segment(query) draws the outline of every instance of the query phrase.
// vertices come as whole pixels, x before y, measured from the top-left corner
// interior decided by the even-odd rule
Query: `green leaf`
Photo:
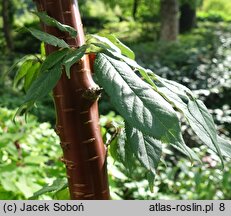
[[[88,45],[92,44],[99,47],[104,49],[107,50],[107,49],[117,53],[120,53],[121,55],[121,51],[120,48],[119,48],[111,42],[108,38],[102,37],[98,35],[88,35],[87,45],[88,43]]]
[[[155,176],[152,172],[148,172],[147,175],[147,179],[149,183],[149,188],[152,193],[154,192],[153,187],[154,189],[154,182]]]
[[[54,36],[45,32],[32,28],[28,28],[28,32],[29,30],[30,32],[33,36],[41,41],[51,45],[56,46],[62,48],[69,48],[69,46],[65,41]]]
[[[25,118],[26,120],[26,115],[30,109],[34,106],[34,101],[29,101],[31,102],[27,102],[21,105],[17,110],[14,116],[13,117],[13,121],[16,125],[16,118],[17,116],[25,114]]]
[[[63,24],[59,22],[53,18],[49,16],[48,16],[46,12],[34,12],[34,14],[38,16],[42,22],[49,26],[53,26],[58,28],[58,29],[62,31],[67,32],[71,35],[71,37],[75,38],[77,36],[77,32],[73,27]]]
[[[132,127],[128,124],[125,125],[126,129],[126,133],[128,142],[130,145],[134,153],[143,166],[154,175],[156,174],[156,169],[160,161],[161,156],[162,152],[162,143],[158,140],[145,134],[133,127]]]
[[[135,167],[136,162],[136,158],[134,153],[130,142],[127,142],[127,140],[125,130],[121,130],[121,134],[119,136],[117,143],[117,149],[116,149],[118,156],[118,161],[122,163],[129,173],[132,174],[132,172]]]
[[[79,48],[72,51],[68,54],[66,56],[63,61],[63,65],[65,66],[66,73],[68,78],[70,78],[70,69],[73,64],[74,64],[83,57],[87,48],[87,47],[88,46],[84,45]]]
[[[33,60],[26,60],[18,70],[16,74],[14,79],[13,86],[16,87],[18,83],[28,72],[31,68],[33,63]]]
[[[135,169],[136,160],[137,158],[144,167],[144,168],[148,170],[147,177],[149,182],[150,190],[153,191],[154,182],[154,178],[156,173],[155,170],[160,160],[161,155],[162,151],[162,147],[161,142],[143,134],[139,130],[132,128],[127,124],[125,124],[126,130],[126,135],[122,130],[120,136],[119,134],[118,140],[110,145],[110,152],[113,158],[118,161],[122,163],[131,175],[132,175],[134,169]],[[125,139],[127,134],[127,140]]]
[[[223,160],[220,148],[219,147],[217,138],[217,134],[215,126],[213,119],[211,115],[208,111],[206,107],[201,100],[190,100],[188,103],[188,109],[192,117],[193,115],[194,117],[194,118],[190,120],[191,126],[200,139],[207,145],[211,148],[211,146],[215,147],[216,151],[220,158],[223,164]],[[200,125],[200,127],[197,126]]]
[[[4,192],[9,191],[11,191],[15,193],[15,191],[19,190],[18,189],[16,186],[14,181],[10,180],[8,179],[10,178],[6,178],[9,176],[5,177],[3,176],[5,175],[2,175],[0,180],[1,188],[2,188],[6,191]],[[3,199],[2,196],[1,194],[1,199]],[[17,168],[16,166],[15,169]]]
[[[110,40],[113,44],[119,48],[122,54],[133,60],[135,59],[135,55],[133,51],[128,47],[124,44],[117,38],[113,35],[109,34],[103,34],[100,36],[102,36]]]
[[[120,138],[121,140],[121,135],[119,134],[116,138],[112,140],[109,146],[109,150],[110,154],[114,160],[121,162],[123,158],[123,147],[122,150],[121,150],[119,143],[121,143]],[[1,137],[0,140],[1,142]]]
[[[14,133],[14,135],[13,137],[11,133],[3,133],[2,135],[1,133],[0,140],[0,148],[4,147],[11,144],[12,143],[13,143],[18,140],[22,138],[24,136],[20,133]]]
[[[153,89],[156,89],[157,88],[155,84],[151,78],[149,76],[146,69],[142,67],[135,61],[131,59],[121,55],[122,54],[110,52],[114,57],[118,58],[123,61],[135,70],[138,70],[141,75],[146,82],[150,85],[151,85]]]
[[[146,70],[142,68],[138,68],[138,70],[143,78],[147,83],[151,85],[154,90],[157,90],[157,87],[152,80],[148,75],[148,74]]]
[[[44,57],[46,57],[45,43],[43,41],[40,46],[40,51],[42,59]]]
[[[52,185],[49,186],[49,185],[44,186],[43,188],[33,194],[33,196],[29,198],[31,200],[36,199],[40,196],[49,192],[52,192],[59,191],[67,187],[67,180],[63,178],[59,178],[55,180]]]
[[[56,192],[55,193],[53,197],[54,200],[69,200],[70,198],[70,193],[68,187],[67,189],[67,184],[65,189],[59,190]]]
[[[32,156],[28,155],[30,156],[26,156],[24,159],[24,162],[28,164],[35,164],[40,165],[48,160],[48,157],[40,155],[34,156],[34,155]]]
[[[54,66],[58,63],[61,62],[62,59],[66,56],[69,51],[69,49],[61,49],[63,50],[59,50],[54,52],[47,56],[45,60],[42,65],[41,69],[41,73],[42,73],[48,70]]]
[[[23,57],[14,63],[7,72],[8,74],[12,72],[17,66],[20,62],[21,63],[23,64],[25,61],[30,60],[34,60],[35,58],[35,56],[33,55],[27,55]]]
[[[109,148],[111,156],[113,157],[113,159],[117,161],[122,163],[127,170],[128,172],[132,173],[132,171],[134,168],[136,162],[135,161],[134,153],[133,152],[131,148],[130,143],[127,142],[124,128],[123,128],[118,135],[118,137],[110,144],[110,148]]]
[[[100,51],[103,52],[107,55],[118,60],[120,60],[124,62],[128,65],[135,71],[135,70],[139,71],[139,72],[143,78],[148,84],[152,86],[153,89],[157,89],[156,85],[155,84],[148,74],[148,71],[150,70],[147,70],[139,65],[137,62],[132,59],[128,58],[127,57],[122,55],[121,53],[117,52],[107,49]]]
[[[38,76],[41,65],[41,64],[42,63],[38,62],[36,63],[30,68],[25,76],[24,81],[24,86],[23,86],[25,91],[27,91],[31,85],[32,83],[37,77]]]
[[[46,73],[41,74],[32,84],[28,90],[27,94],[26,95],[24,103],[25,102],[36,101],[42,98],[48,94],[53,89],[60,78],[62,73],[62,69],[60,64],[57,64],[56,66],[52,68]]]
[[[218,143],[222,153],[224,156],[231,158],[231,142],[226,140],[219,136],[217,137],[218,139]]]
[[[202,101],[194,99],[190,90],[180,84],[176,83],[173,81],[166,80],[162,78],[158,78],[162,81],[161,82],[165,87],[158,88],[158,91],[165,95],[165,97],[169,100],[174,104],[176,108],[182,112],[188,121],[192,129],[203,142],[205,144],[210,148],[214,150],[219,155],[222,161],[222,155],[217,139],[217,134],[214,122],[206,107]]]
[[[134,70],[138,70],[145,81],[155,89],[156,89],[156,86],[152,80],[149,76],[146,69],[142,67],[134,60],[135,56],[135,55],[132,50],[125,45],[120,42],[115,36],[111,35],[102,35],[106,37],[104,37],[97,35],[91,35],[87,37],[89,38],[87,42],[89,44],[89,48],[88,52],[104,53],[109,56],[118,60],[124,61],[127,64]],[[94,38],[95,39],[99,41],[98,43],[94,42]],[[96,47],[100,48],[98,49],[94,48]]]
[[[15,182],[16,187],[20,190],[18,191],[21,191],[26,198],[30,197],[33,193],[32,191],[34,190],[30,187],[30,182],[28,178],[24,175],[21,175],[17,182]]]
[[[100,47],[90,43],[87,43],[87,48],[85,53],[87,54],[94,53],[98,53],[103,52],[105,48]]]
[[[95,61],[95,73],[99,83],[110,97],[112,103],[124,119],[131,125],[139,130],[143,133],[156,139],[162,142],[171,144],[178,147],[180,149],[192,159],[192,154],[183,141],[178,117],[170,104],[161,96],[156,92],[146,83],[137,76],[126,63],[113,59],[103,54],[97,54],[97,57]]]
[[[153,74],[153,79],[159,82],[164,86],[177,95],[185,102],[187,103],[189,99],[194,99],[194,97],[192,91],[185,86],[181,84],[174,81],[165,79],[160,77],[155,74]]]

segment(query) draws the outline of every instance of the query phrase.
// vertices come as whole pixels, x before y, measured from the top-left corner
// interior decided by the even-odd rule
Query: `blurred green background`
[[[180,25],[180,33],[176,41],[164,41],[160,39],[161,25],[160,0],[79,0],[85,33],[113,33],[134,51],[138,62],[161,76],[177,81],[192,89],[197,96],[201,98],[209,109],[214,118],[218,132],[223,137],[230,140],[231,126],[231,17],[231,1],[225,0],[199,0],[195,1],[185,0],[179,0],[179,13],[180,19],[184,19],[183,15],[184,11],[183,6],[189,7],[194,14],[195,18],[193,25],[185,29],[184,25]],[[65,169],[60,160],[62,154],[59,144],[59,140],[54,131],[55,117],[53,102],[51,97],[46,97],[31,111],[26,124],[23,117],[17,119],[18,124],[14,124],[12,120],[17,108],[23,101],[24,91],[21,85],[14,89],[12,82],[16,71],[8,72],[11,66],[19,59],[26,54],[40,54],[40,43],[27,32],[22,30],[23,26],[39,27],[39,21],[30,11],[37,9],[31,0],[9,0],[8,6],[4,5],[5,0],[0,0],[0,7],[1,14],[0,21],[0,151],[0,199],[27,199],[46,185],[61,185],[58,191],[51,186],[46,188],[47,193],[34,197],[40,199],[68,199],[68,192],[65,188]],[[123,166],[112,159],[109,146],[108,167],[111,194],[113,199],[231,199],[231,160],[226,158],[224,171],[222,170],[219,159],[214,153],[207,150],[189,128],[183,123],[182,128],[187,145],[195,149],[202,160],[202,164],[192,164],[184,156],[165,146],[161,164],[158,169],[153,192],[149,190],[148,182],[145,178],[145,173],[138,165],[132,174],[127,173]],[[123,120],[113,109],[108,101],[107,96],[103,94],[100,101],[100,108],[102,132],[105,143],[115,132],[115,125],[122,125]]]

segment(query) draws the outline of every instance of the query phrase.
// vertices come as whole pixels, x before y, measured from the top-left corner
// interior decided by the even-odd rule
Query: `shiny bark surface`
[[[97,97],[95,97],[95,90],[98,86],[93,82],[88,56],[85,56],[71,68],[71,80],[64,73],[53,91],[57,117],[56,131],[60,138],[64,155],[62,160],[66,166],[71,199],[109,199],[109,194],[106,165],[106,150],[101,136],[100,129],[98,111]],[[69,34],[61,31],[53,27],[43,26],[44,31],[64,40],[72,47],[76,48],[84,44],[84,37],[83,28],[77,2],[76,0],[36,0],[37,7],[39,11],[46,11],[48,15],[62,23],[73,27],[77,30],[78,35],[75,39],[71,38]],[[57,50],[54,46],[46,45],[46,52],[49,54]]]

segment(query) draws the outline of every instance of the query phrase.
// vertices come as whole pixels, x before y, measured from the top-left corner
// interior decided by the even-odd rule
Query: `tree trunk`
[[[11,31],[12,24],[12,20],[10,16],[10,9],[12,2],[11,2],[8,0],[2,0],[2,9],[3,25],[3,31],[6,43],[7,49],[10,51],[12,51],[14,47],[13,45],[13,41]]]
[[[97,86],[92,79],[88,56],[85,56],[76,64],[71,68],[71,79],[68,79],[64,72],[53,92],[56,109],[57,117],[56,131],[60,138],[64,155],[63,160],[66,166],[68,180],[71,199],[110,199],[109,193],[106,164],[106,149],[103,143],[100,131],[97,100],[89,94],[94,94],[94,90]],[[36,0],[38,11],[46,11],[48,15],[65,24],[72,26],[77,30],[78,34],[76,39],[71,38],[67,33],[63,33],[53,27],[43,26],[44,31],[63,39],[72,47],[78,47],[84,44],[84,36],[81,18],[79,12],[77,0]],[[46,51],[48,55],[58,49],[46,44]]]
[[[194,7],[189,3],[185,3],[181,5],[180,10],[180,15],[181,13],[180,20],[180,33],[183,33],[189,31],[194,27],[195,27],[196,23],[196,7]]]
[[[136,20],[136,16],[139,3],[139,0],[134,0],[133,2],[133,6],[132,15],[134,20]]]
[[[160,5],[161,24],[160,37],[161,40],[170,41],[176,41],[179,31],[179,17],[178,19],[179,8],[178,1],[176,0],[161,0]]]

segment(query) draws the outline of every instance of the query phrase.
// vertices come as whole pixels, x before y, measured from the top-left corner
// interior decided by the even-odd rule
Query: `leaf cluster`
[[[116,147],[112,148],[112,155],[123,164],[131,172],[136,159],[147,171],[147,177],[152,187],[153,181],[156,174],[156,169],[161,159],[162,153],[162,145],[167,144],[189,157],[192,163],[200,160],[196,153],[186,145],[182,136],[180,120],[180,116],[186,119],[188,123],[204,144],[214,151],[220,158],[223,165],[223,156],[231,156],[231,145],[217,135],[216,128],[212,118],[203,102],[197,99],[189,89],[182,85],[172,81],[160,77],[150,70],[142,67],[135,61],[135,54],[125,45],[112,35],[89,35],[86,44],[76,49],[70,48],[66,42],[54,36],[35,29],[28,29],[34,36],[47,44],[59,47],[59,50],[51,54],[38,67],[38,75],[34,76],[35,72],[32,73],[34,78],[29,79],[34,80],[27,84],[27,92],[24,105],[20,107],[18,113],[22,113],[24,109],[28,110],[37,101],[49,93],[54,87],[60,78],[64,67],[68,77],[71,77],[70,70],[71,66],[81,59],[85,53],[90,53],[96,55],[94,66],[94,71],[99,85],[101,85],[110,98],[111,102],[124,119],[124,123],[125,129],[121,129],[117,134],[117,140]],[[55,26],[61,30],[69,32],[72,35],[76,35],[68,27],[56,21],[52,18],[43,13],[38,15],[45,24]],[[21,68],[15,79],[15,83],[27,75],[32,63],[27,61]]]
[[[198,100],[188,88],[175,82],[160,77],[149,70],[145,69],[138,65],[135,61],[120,53],[108,49],[102,54],[98,54],[95,63],[95,72],[99,83],[105,90],[110,97],[112,103],[125,120],[125,125],[126,141],[123,143],[118,142],[118,147],[116,151],[120,151],[122,158],[121,162],[126,166],[131,168],[130,162],[135,156],[142,164],[154,176],[156,167],[161,158],[161,143],[167,143],[186,155],[192,160],[199,160],[196,154],[185,144],[181,134],[180,119],[177,113],[180,113],[187,121],[193,130],[201,140],[205,144],[219,155],[223,162],[222,155],[230,155],[230,144],[226,142],[221,138],[217,136],[215,125],[211,116],[202,101]]]

